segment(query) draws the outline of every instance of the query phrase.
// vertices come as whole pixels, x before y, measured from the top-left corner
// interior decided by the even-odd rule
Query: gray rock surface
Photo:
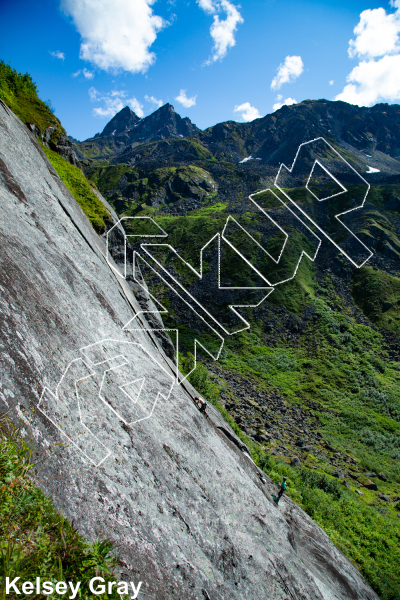
[[[314,522],[285,495],[277,508],[269,495],[277,490],[270,480],[262,484],[260,473],[222,417],[210,406],[208,419],[201,415],[191,400],[194,391],[188,383],[178,387],[174,382],[174,368],[154,335],[131,288],[106,261],[104,245],[41,151],[33,135],[17,118],[0,106],[0,326],[0,410],[23,420],[25,436],[33,436],[39,449],[45,449],[46,460],[37,467],[36,480],[42,489],[53,496],[55,504],[88,538],[109,537],[115,542],[123,565],[121,577],[143,582],[139,598],[165,600],[245,600],[274,599],[319,600],[378,599],[355,568]],[[136,314],[137,330],[127,331],[122,329]]]

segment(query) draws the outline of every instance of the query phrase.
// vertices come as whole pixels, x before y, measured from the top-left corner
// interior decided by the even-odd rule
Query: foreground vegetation
[[[56,142],[59,136],[66,133],[59,120],[53,113],[50,101],[45,102],[40,99],[38,95],[37,87],[28,73],[24,74],[19,73],[3,60],[0,60],[0,97],[21,120],[26,125],[34,124],[38,129],[39,135],[43,135],[48,127],[54,127],[55,129],[50,140]]]
[[[118,562],[111,543],[106,540],[91,543],[84,540],[62,514],[58,514],[51,500],[41,492],[30,477],[34,464],[42,458],[33,452],[33,446],[21,436],[21,432],[4,415],[0,417],[0,577],[1,581],[0,598],[12,598],[13,594],[5,596],[4,578],[20,576],[22,581],[35,581],[36,576],[54,583],[61,581],[82,582],[77,598],[87,599],[89,591],[86,584],[92,577],[101,576],[107,581],[115,581],[112,571]],[[100,595],[99,598],[121,598],[114,591],[112,596]],[[46,597],[33,594],[31,598]]]

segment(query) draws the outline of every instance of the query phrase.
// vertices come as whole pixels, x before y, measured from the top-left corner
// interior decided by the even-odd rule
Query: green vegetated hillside
[[[221,152],[223,142],[218,142],[219,158],[188,158],[188,163],[165,150],[170,162],[166,168],[159,142],[157,159],[148,160],[140,145],[134,148],[135,161],[119,162],[116,156],[109,163],[85,165],[85,170],[121,216],[151,216],[169,236],[159,243],[168,243],[195,269],[200,270],[200,251],[212,237],[223,232],[241,254],[222,242],[221,285],[242,287],[263,285],[252,266],[275,282],[282,281],[258,308],[240,310],[251,328],[227,338],[218,362],[214,362],[203,352],[202,363],[190,377],[191,382],[211,402],[215,404],[252,452],[253,459],[278,483],[284,473],[289,479],[289,495],[298,502],[357,566],[382,598],[391,600],[400,597],[400,360],[400,253],[400,187],[391,175],[370,189],[364,209],[343,220],[375,255],[362,267],[357,270],[333,244],[323,243],[315,261],[311,260],[318,246],[310,231],[302,230],[295,218],[283,216],[282,193],[273,198],[262,190],[273,182],[267,167],[245,168]],[[192,369],[195,337],[216,353],[218,341],[209,329],[203,327],[155,275],[143,273],[154,296],[168,308],[165,325],[180,330],[180,364],[183,372]],[[163,247],[151,250],[157,259],[175,278],[228,324],[231,295],[222,300],[208,287],[201,293],[197,276]],[[284,191],[317,219],[337,242],[352,248],[348,233],[315,203],[309,191],[319,196],[336,191],[316,180],[310,191],[298,186]],[[188,165],[207,171],[218,188],[210,198],[193,190],[176,196],[168,195],[170,176]],[[248,194],[258,192],[257,200],[275,220],[284,224],[285,233],[276,229],[248,200]],[[207,275],[216,265],[214,257],[203,250],[203,271]],[[341,213],[345,204],[340,196],[331,200],[331,213]],[[362,198],[366,188],[351,182],[349,188],[354,198]],[[241,227],[224,228],[231,214]],[[346,161],[356,156],[346,149]],[[310,257],[297,262],[302,251]],[[126,221],[128,234],[133,223]],[[279,257],[287,235],[285,250]]]
[[[8,64],[0,59],[0,97],[22,121],[27,125],[31,124],[36,125],[41,136],[49,127],[54,127],[55,131],[52,135],[52,140],[56,141],[60,134],[66,134],[59,120],[52,112],[50,101],[44,102],[39,98],[36,85],[28,73],[24,74],[19,73]]]
[[[77,201],[80,206],[95,230],[100,234],[104,232],[106,228],[106,223],[110,216],[109,212],[93,190],[91,185],[80,169],[71,164],[64,158],[51,150],[42,145],[42,148],[60,178]]]

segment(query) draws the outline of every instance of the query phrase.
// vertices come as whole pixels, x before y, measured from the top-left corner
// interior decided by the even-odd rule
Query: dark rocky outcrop
[[[187,137],[195,134],[200,131],[188,118],[182,118],[179,114],[175,112],[174,108],[171,104],[167,103],[150,115],[142,120],[130,137],[130,143],[139,142],[147,142],[170,138]]]
[[[166,139],[179,139],[197,134],[200,130],[187,118],[183,118],[175,112],[174,108],[171,104],[166,104],[142,120],[127,106],[114,116],[101,132],[83,142],[74,142],[74,147],[79,157],[84,157],[90,155],[93,159],[104,155],[111,156],[117,156],[128,149],[132,149],[139,145],[145,144]],[[125,157],[120,157],[122,162],[128,162]]]
[[[106,248],[41,151],[33,134],[9,111],[0,106],[0,226],[1,230],[0,273],[1,371],[0,407],[24,423],[24,435],[33,437],[43,457],[36,471],[37,482],[81,532],[92,539],[106,536],[114,540],[122,562],[123,577],[143,581],[142,598],[237,600],[304,598],[312,600],[378,599],[359,573],[314,522],[291,500],[285,496],[277,509],[270,495],[276,489],[268,479],[264,485],[254,464],[239,447],[235,434],[211,406],[206,420],[190,400],[195,392],[188,383],[173,385],[174,368],[151,329],[134,292],[116,272],[117,264],[106,260]],[[161,392],[149,418],[134,422],[133,415],[144,414],[147,405],[132,403],[126,392],[134,395],[139,379],[149,386],[147,396]],[[130,331],[123,326],[135,319]]]
[[[94,138],[98,137],[113,136],[128,132],[142,120],[127,106],[126,106],[113,117],[107,124],[104,128],[102,132],[95,135]]]

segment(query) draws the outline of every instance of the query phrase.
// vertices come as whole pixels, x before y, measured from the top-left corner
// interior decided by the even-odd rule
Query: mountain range
[[[197,128],[188,118],[182,119],[170,104],[166,104],[147,117],[140,119],[128,106],[121,110],[105,127],[102,132],[83,142],[75,142],[75,148],[81,160],[98,160],[106,157],[112,164],[123,163],[141,166],[147,151],[157,155],[161,164],[172,158],[180,159],[180,137],[201,145],[199,152],[236,165],[246,158],[246,166],[261,174],[268,171],[265,166],[279,166],[282,162],[290,165],[300,144],[321,136],[335,146],[340,146],[365,173],[367,164],[387,176],[400,174],[400,137],[398,133],[400,122],[400,109],[398,105],[379,104],[371,108],[354,106],[340,101],[317,100],[283,107],[276,112],[248,123],[229,121],[218,124],[203,131]],[[178,140],[171,151],[166,150],[165,145],[159,144],[164,140]]]

